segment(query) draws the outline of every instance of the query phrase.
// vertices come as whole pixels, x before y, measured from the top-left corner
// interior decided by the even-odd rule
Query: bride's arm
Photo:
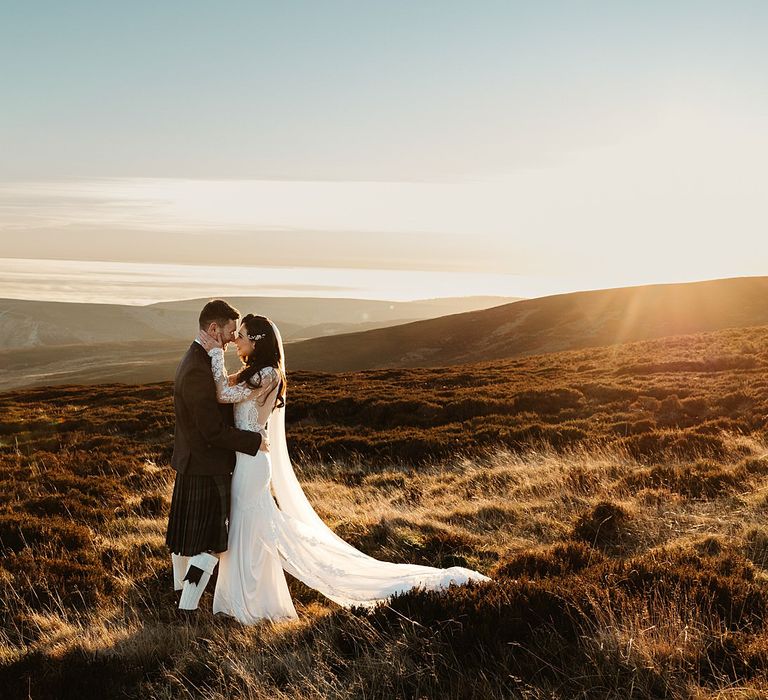
[[[229,377],[226,372],[223,349],[215,347],[211,349],[208,353],[211,358],[211,365],[214,381],[216,385],[217,398],[220,403],[235,403],[247,400],[260,391],[259,389],[248,386],[246,382],[237,383],[231,386],[229,382]]]
[[[230,379],[234,379],[234,375],[231,377],[227,375],[224,360],[224,351],[220,348],[213,348],[208,353],[211,358],[212,371],[219,403],[237,403],[254,397],[258,398],[262,395],[266,395],[274,389],[278,379],[277,374],[273,368],[267,367],[261,371],[261,385],[254,387],[245,382],[236,383],[230,386]]]

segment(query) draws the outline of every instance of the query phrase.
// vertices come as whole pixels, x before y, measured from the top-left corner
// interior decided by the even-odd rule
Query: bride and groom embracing
[[[212,612],[226,614],[245,624],[297,618],[285,577],[285,571],[340,605],[371,607],[395,594],[416,587],[438,589],[472,580],[487,581],[488,577],[464,567],[438,568],[377,560],[350,545],[326,526],[311,506],[295,474],[287,450],[285,432],[286,381],[284,348],[278,327],[266,317],[249,314],[240,320],[239,312],[222,299],[207,303],[199,316],[199,333],[180,363],[175,377],[174,398],[176,425],[172,466],[176,473],[166,538],[172,557],[175,590],[181,590],[179,609],[195,610],[213,571],[219,565]],[[224,362],[224,348],[234,341],[242,366],[237,373],[228,376]]]

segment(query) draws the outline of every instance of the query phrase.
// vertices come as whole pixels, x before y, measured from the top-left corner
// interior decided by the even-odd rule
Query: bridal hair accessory
[[[260,333],[262,334],[250,335],[246,336],[251,340],[254,341],[258,341],[265,337],[266,337],[266,333]]]

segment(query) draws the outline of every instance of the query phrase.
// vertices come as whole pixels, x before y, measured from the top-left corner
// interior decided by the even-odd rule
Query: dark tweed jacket
[[[181,361],[176,371],[174,389],[175,428],[174,445],[171,465],[177,472],[192,475],[206,475],[229,474],[235,468],[235,451],[253,455],[258,453],[262,438],[259,433],[233,428],[233,404],[218,404],[216,396],[216,389],[212,374],[210,357],[199,343],[193,342]]]

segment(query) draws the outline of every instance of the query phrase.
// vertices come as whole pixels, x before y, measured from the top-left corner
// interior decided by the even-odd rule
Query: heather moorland
[[[376,557],[440,566],[467,565],[491,576],[494,581],[432,593],[412,591],[373,611],[342,610],[293,579],[289,582],[301,618],[296,622],[247,628],[210,614],[210,592],[196,620],[179,618],[163,536],[172,480],[169,464],[173,426],[170,384],[43,387],[0,394],[0,598],[0,684],[6,697],[497,698],[759,698],[768,693],[768,526],[768,458],[764,439],[768,410],[768,327],[754,327],[454,367],[366,371],[346,374],[291,372],[287,420],[290,445],[300,478],[321,516],[344,538]]]

